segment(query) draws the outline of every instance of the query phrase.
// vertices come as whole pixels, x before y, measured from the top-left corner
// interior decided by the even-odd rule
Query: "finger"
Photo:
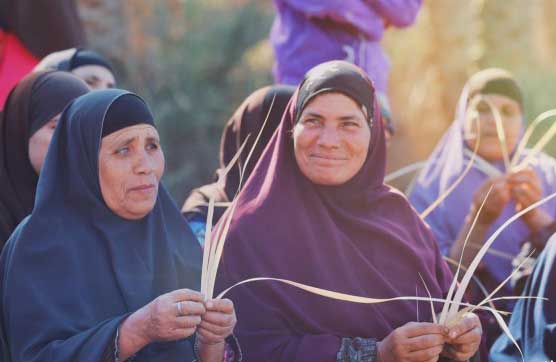
[[[176,318],[176,328],[179,329],[184,329],[197,328],[200,324],[202,321],[200,316],[183,316],[185,317],[180,317]]]
[[[448,334],[448,339],[453,340],[477,327],[480,327],[480,323],[479,319],[475,314],[471,313],[466,313],[463,317],[460,322],[453,327],[449,329]]]
[[[181,314],[182,316],[189,315],[202,315],[206,313],[206,310],[204,304],[202,303],[190,301],[180,301],[181,309]],[[178,311],[179,313],[179,307],[178,309],[177,307]]]
[[[428,359],[438,358],[438,357],[443,350],[443,346],[435,346],[433,347],[418,351],[414,351],[407,354],[409,360],[417,361],[430,360]]]
[[[452,345],[452,350],[453,348],[454,353],[462,355],[470,355],[474,353],[478,348],[478,344],[470,344],[466,345]]]
[[[543,189],[541,182],[537,179],[532,179],[525,182],[520,182],[512,183],[512,187],[517,187],[523,191],[524,192],[530,193],[531,195],[540,197],[542,195]]]
[[[492,192],[495,200],[499,200],[501,201],[505,200],[509,198],[509,188],[506,182],[500,182],[496,184],[495,184]]]
[[[232,301],[228,299],[213,299],[211,300],[210,300],[205,303],[206,309],[212,311],[216,311],[226,313],[230,313],[230,314],[234,312],[234,305]]]
[[[512,186],[512,191],[513,193],[522,197],[527,201],[535,201],[539,199],[540,199],[542,192],[539,190],[535,189],[532,185],[526,184],[520,184],[513,187]]]
[[[202,321],[199,325],[198,328],[204,330],[206,330],[216,335],[223,336],[227,336],[232,333],[233,325],[223,327],[218,325],[213,324]]]
[[[530,204],[528,199],[525,194],[521,191],[519,186],[511,188],[511,195],[516,204],[522,206],[526,206]]]
[[[235,315],[233,314],[225,314],[217,312],[206,312],[208,313],[204,314],[202,319],[207,322],[213,324],[225,327],[225,326],[229,326],[234,324],[236,320]]]
[[[193,335],[197,330],[196,328],[183,328],[185,329],[180,328],[178,329],[173,330],[174,340],[178,340],[187,338]]]
[[[445,336],[438,334],[431,334],[429,335],[424,335],[415,337],[408,339],[406,345],[409,351],[417,351],[426,349],[437,346],[443,346],[445,342]]]
[[[222,336],[215,334],[208,330],[204,329],[198,329],[197,333],[200,338],[205,341],[209,341],[212,343],[217,342],[224,341],[227,336]]]
[[[410,322],[400,328],[404,336],[409,338],[424,335],[437,334],[444,335],[447,331],[445,327],[432,323]]]
[[[456,361],[467,361],[475,354],[473,353],[467,353],[461,352],[454,348],[450,346],[443,351],[445,351],[444,356],[448,357],[448,359],[455,362]]]
[[[482,336],[482,332],[481,328],[477,327],[475,327],[475,328],[468,332],[463,334],[460,336],[454,339],[450,342],[450,344],[455,345],[463,345],[476,343],[480,343],[480,341]]]
[[[168,294],[172,301],[176,302],[181,301],[187,301],[204,302],[204,298],[202,294],[199,292],[193,290],[187,289],[178,289],[180,290],[176,290],[169,293]]]

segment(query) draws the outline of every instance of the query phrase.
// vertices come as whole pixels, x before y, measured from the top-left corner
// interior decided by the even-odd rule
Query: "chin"
[[[325,175],[323,176],[322,174],[311,178],[311,181],[316,184],[328,186],[335,186],[340,185],[348,181],[343,178],[344,177],[338,177],[338,175]]]
[[[140,219],[144,217],[150,213],[154,208],[154,203],[149,202],[142,205],[138,205],[131,210],[130,210],[134,217],[132,218],[136,219]]]

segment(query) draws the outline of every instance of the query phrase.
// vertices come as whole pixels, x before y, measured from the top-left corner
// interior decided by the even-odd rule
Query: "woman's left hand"
[[[446,345],[441,355],[453,361],[467,361],[476,354],[481,343],[482,331],[482,327],[479,319],[477,315],[472,313],[466,313],[458,324],[450,328],[448,332]]]
[[[233,303],[230,299],[214,299],[205,302],[206,313],[202,316],[202,320],[197,330],[197,336],[202,345],[210,345],[223,344],[226,338],[232,334],[237,321]]]
[[[508,176],[508,183],[511,195],[517,206],[518,211],[523,209],[541,200],[543,193],[543,187],[540,179],[533,169],[528,168],[521,171],[516,172]],[[532,232],[537,232],[552,223],[553,219],[543,210],[541,208],[537,208],[530,211],[522,217]]]
[[[526,168],[526,169],[510,174],[507,180],[510,187],[511,195],[514,200],[520,209],[525,208],[540,200],[543,194],[543,190],[541,182],[534,170],[530,168]]]

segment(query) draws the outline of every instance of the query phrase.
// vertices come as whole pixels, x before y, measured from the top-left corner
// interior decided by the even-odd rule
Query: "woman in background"
[[[66,105],[76,98],[91,91],[82,80],[68,73],[55,71],[43,71],[30,74],[20,81],[10,94],[0,122],[0,246],[4,245],[12,232],[22,219],[32,212],[35,199],[35,193],[39,176],[49,145],[60,115]]]

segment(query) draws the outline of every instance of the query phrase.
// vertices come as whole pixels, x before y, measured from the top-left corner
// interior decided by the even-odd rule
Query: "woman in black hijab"
[[[240,185],[240,171],[246,164],[248,155],[265,121],[266,123],[243,176],[244,183],[248,178],[259,158],[280,122],[287,105],[295,90],[294,86],[276,85],[259,89],[250,95],[240,106],[226,124],[221,138],[219,162],[219,168],[216,172],[217,176],[222,175],[224,169],[232,160],[249,135],[249,138],[242,153],[239,157],[237,165],[231,169],[227,176],[213,183],[205,185],[192,191],[182,207],[182,211],[200,242],[204,244],[204,234],[207,217],[209,200],[212,196],[219,205],[214,211],[213,225],[216,224],[226,209],[225,205],[232,200]]]
[[[42,70],[58,70],[70,72],[82,79],[94,90],[113,88],[116,86],[116,82],[113,67],[107,59],[96,51],[89,49],[72,48],[57,52],[51,54],[42,59],[40,63],[35,67],[35,71]]]
[[[228,300],[204,300],[202,295],[194,290],[199,287],[201,250],[189,228],[160,181],[164,168],[164,159],[152,115],[145,102],[136,95],[120,90],[106,90],[91,93],[77,99],[63,112],[53,138],[39,182],[34,212],[20,224],[8,242],[1,259],[2,277],[0,308],[8,355],[15,361],[124,361],[134,356],[134,361],[190,362],[197,358],[204,362],[238,360],[240,354],[231,350],[225,339],[231,335],[235,322],[234,305]]]
[[[31,74],[20,81],[10,94],[0,121],[0,194],[0,247],[4,244],[18,223],[32,211],[34,202],[39,173],[59,115],[68,103],[89,91],[87,85],[76,77],[64,72],[44,71]]]

